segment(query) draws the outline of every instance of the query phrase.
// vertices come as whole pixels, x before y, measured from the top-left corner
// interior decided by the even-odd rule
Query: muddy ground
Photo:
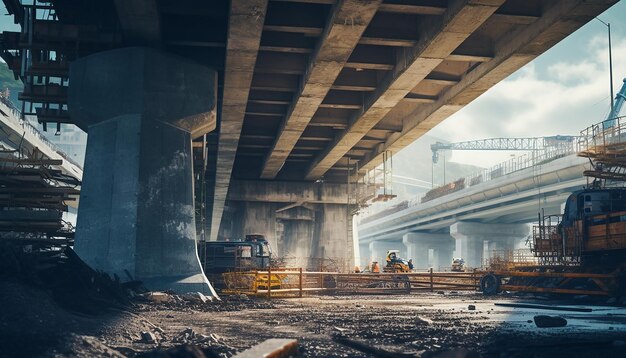
[[[566,302],[525,297],[500,296],[488,298],[477,294],[453,293],[419,293],[408,295],[378,296],[312,296],[303,298],[266,300],[243,297],[224,297],[223,302],[203,304],[178,301],[163,303],[135,300],[130,309],[109,308],[103,312],[84,314],[60,304],[44,290],[9,281],[1,281],[0,286],[0,352],[1,357],[103,356],[116,357],[132,357],[187,344],[203,349],[207,356],[229,357],[269,338],[294,338],[299,340],[301,357],[359,357],[376,356],[347,346],[362,345],[377,351],[378,356],[453,357],[587,357],[591,356],[626,357],[626,308],[594,305],[591,313],[546,311],[495,306],[497,302],[526,302],[546,304],[562,304]],[[568,319],[568,326],[561,328],[537,328],[532,320],[535,314],[557,315]],[[146,342],[140,332],[151,332],[155,342]],[[476,310],[470,310],[468,305],[474,305]]]

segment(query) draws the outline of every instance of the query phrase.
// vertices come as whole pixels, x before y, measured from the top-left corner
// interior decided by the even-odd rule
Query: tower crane
[[[578,136],[562,135],[554,135],[556,136],[516,138],[494,138],[460,142],[454,143],[447,143],[437,142],[431,145],[432,155],[432,162],[437,163],[439,155],[438,151],[443,150],[514,150],[531,151],[546,150],[544,149],[570,145]]]

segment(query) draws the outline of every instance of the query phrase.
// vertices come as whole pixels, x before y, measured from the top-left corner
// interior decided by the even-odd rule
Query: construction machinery
[[[238,241],[200,241],[198,244],[198,250],[202,266],[207,277],[218,288],[228,286],[228,282],[223,282],[224,273],[233,272],[241,272],[257,270],[264,271],[271,268],[271,247],[264,235],[254,234],[245,236],[244,240]],[[275,274],[270,275],[259,275],[257,279],[249,284],[260,289],[267,289],[268,285],[275,289],[280,288],[281,277]]]
[[[504,151],[542,151],[571,145],[577,138],[576,136],[566,135],[554,135],[556,136],[515,138],[493,138],[450,143],[437,142],[431,145],[432,155],[432,162],[437,164],[439,157],[439,151],[444,150],[459,150]]]
[[[390,273],[406,273],[410,272],[413,268],[412,260],[405,260],[399,257],[399,250],[387,250],[386,261],[386,265],[383,269],[383,272]]]
[[[465,263],[464,259],[460,258],[453,258],[452,264],[451,267],[451,271],[456,272],[464,272],[465,270]]]
[[[563,214],[558,216],[539,216],[539,223],[533,229],[531,250],[539,261],[537,266],[521,267],[514,270],[487,273],[481,280],[480,287],[484,293],[495,293],[501,290],[582,294],[591,295],[626,295],[625,276],[626,262],[626,117],[618,117],[619,111],[626,99],[626,79],[624,85],[617,95],[615,104],[605,121],[582,130],[579,144],[583,148],[578,155],[589,159],[592,169],[583,172],[589,179],[587,188],[573,193],[567,199]]]

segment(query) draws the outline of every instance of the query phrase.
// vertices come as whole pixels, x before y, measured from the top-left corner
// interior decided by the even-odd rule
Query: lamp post
[[[606,26],[608,31],[608,40],[609,58],[609,62],[610,82],[611,112],[613,111],[614,107],[614,100],[613,81],[612,60],[611,38],[611,28],[610,23],[607,23],[600,19],[596,17],[596,19]]]

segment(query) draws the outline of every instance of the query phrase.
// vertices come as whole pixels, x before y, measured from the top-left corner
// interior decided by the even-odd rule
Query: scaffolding
[[[617,117],[594,125],[587,128],[581,132],[581,150],[578,155],[582,157],[589,158],[593,169],[585,171],[584,175],[594,180],[589,186],[598,188],[603,187],[610,186],[616,182],[622,182],[626,181],[626,117]]]

